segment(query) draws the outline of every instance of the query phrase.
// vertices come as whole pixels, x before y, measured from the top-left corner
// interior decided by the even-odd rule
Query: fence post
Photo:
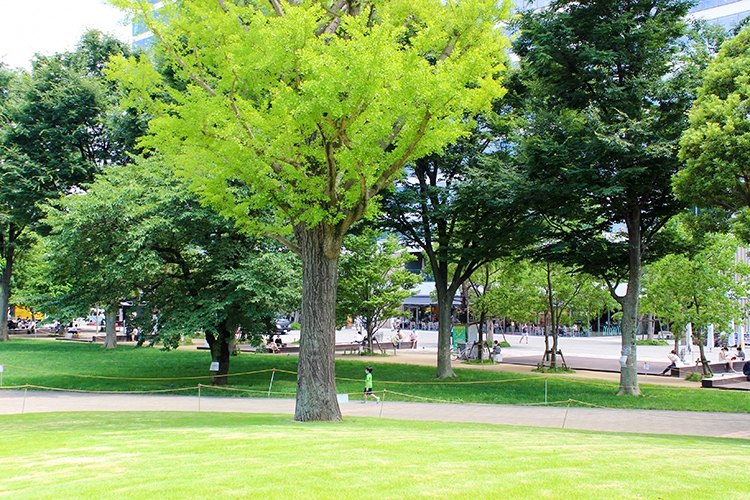
[[[272,370],[272,375],[270,383],[268,392],[267,397],[270,397],[274,380],[276,368],[275,368],[273,369]]]
[[[22,409],[21,413],[23,414],[25,411],[25,405],[28,386],[28,384],[27,383],[24,387],[24,394],[23,398]]]
[[[202,386],[199,382],[198,385],[198,412],[202,411],[201,410],[201,386]]]
[[[569,399],[567,404],[563,422],[562,425],[563,430],[565,427],[566,422],[570,405],[572,401],[572,399]]]
[[[385,389],[383,389],[382,401],[381,401],[379,414],[379,418],[383,417],[382,416],[383,409],[386,398],[386,394],[387,390]]]

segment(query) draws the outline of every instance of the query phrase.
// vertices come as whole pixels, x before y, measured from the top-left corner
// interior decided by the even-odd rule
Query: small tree
[[[749,267],[746,263],[737,262],[735,255],[740,241],[732,235],[707,234],[702,241],[693,237],[694,250],[687,254],[669,255],[648,266],[648,278],[645,283],[644,292],[650,299],[646,302],[662,315],[667,315],[674,325],[673,332],[683,332],[689,324],[693,328],[691,341],[699,346],[701,364],[705,376],[712,376],[710,365],[706,357],[704,346],[708,326],[712,324],[726,324],[733,320],[742,321],[747,312],[740,299],[747,295],[748,286],[747,279]],[[675,334],[675,345],[679,341]]]
[[[369,351],[373,353],[373,337],[386,319],[398,315],[403,301],[414,293],[412,289],[421,281],[420,276],[406,270],[403,264],[415,259],[400,246],[396,237],[392,235],[380,239],[378,231],[366,227],[359,235],[348,235],[345,239],[339,270],[339,283],[337,307],[337,315],[340,325],[347,316],[359,316],[364,320]]]

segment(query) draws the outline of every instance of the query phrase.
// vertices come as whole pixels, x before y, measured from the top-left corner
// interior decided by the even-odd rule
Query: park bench
[[[693,365],[685,365],[671,368],[670,375],[674,377],[684,377],[693,372],[697,372],[702,373],[702,369],[701,364],[697,363]],[[713,362],[709,363],[712,373],[717,374],[730,374],[733,372],[728,370],[727,371],[726,362]],[[735,372],[739,372],[742,376],[742,367],[745,361],[735,360],[737,361],[729,361],[730,365],[733,366]]]

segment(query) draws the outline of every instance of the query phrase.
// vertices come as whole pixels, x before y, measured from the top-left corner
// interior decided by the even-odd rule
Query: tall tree
[[[0,264],[3,270],[0,285],[0,310],[7,311],[13,262],[17,252],[28,248],[23,237],[28,231],[39,229],[39,220],[43,215],[42,207],[47,199],[53,199],[87,181],[105,165],[129,161],[123,153],[128,143],[132,144],[138,125],[124,127],[124,123],[138,124],[138,118],[128,113],[112,113],[111,106],[116,95],[112,83],[105,83],[100,68],[112,54],[125,54],[129,52],[127,46],[98,32],[88,32],[81,40],[76,51],[47,57],[37,56],[30,74],[12,74],[0,69],[0,109],[0,172],[2,179],[0,186]],[[0,340],[8,340],[7,326],[4,320],[0,326]]]
[[[499,139],[490,127],[475,132],[472,136],[451,146],[441,155],[435,154],[420,159],[411,164],[407,172],[384,197],[381,225],[396,231],[408,245],[421,248],[429,263],[435,281],[439,320],[438,333],[437,378],[454,377],[450,359],[451,320],[453,300],[457,292],[470,276],[486,263],[517,249],[522,244],[520,237],[525,206],[514,196],[518,179],[514,172],[497,158],[504,155]]]
[[[142,20],[154,34],[171,74],[167,80],[150,65],[121,61],[113,73],[132,88],[132,102],[139,102],[155,115],[145,145],[166,154],[206,202],[237,221],[245,230],[265,232],[300,254],[303,265],[302,326],[295,419],[300,421],[341,420],[335,389],[334,343],[337,270],[342,239],[351,225],[366,214],[374,197],[391,183],[410,159],[434,153],[469,130],[473,122],[466,118],[488,108],[492,100],[504,92],[498,80],[507,41],[500,26],[508,7],[491,0],[409,2],[405,0],[369,1],[340,0],[303,2],[225,0],[165,1],[157,16],[150,3],[133,0],[112,0]],[[266,224],[254,216],[257,209],[275,210],[273,222]]]
[[[718,54],[705,71],[702,85],[699,89],[697,99],[689,114],[690,126],[682,135],[680,156],[685,160],[685,167],[675,176],[674,187],[678,197],[702,207],[712,207],[724,210],[733,224],[735,232],[750,242],[750,113],[750,27],[746,27],[737,35],[723,44]]]
[[[620,394],[640,394],[637,379],[636,329],[642,264],[657,232],[681,207],[672,195],[670,179],[680,165],[677,155],[677,141],[686,124],[684,114],[692,99],[691,89],[683,84],[679,42],[686,29],[683,19],[691,3],[684,0],[585,0],[581,1],[557,0],[540,13],[524,12],[519,21],[520,32],[513,49],[521,57],[521,78],[526,85],[527,119],[520,137],[520,161],[526,167],[532,189],[528,195],[536,210],[546,218],[552,233],[540,243],[541,254],[568,262],[606,281],[613,297],[622,307],[622,355],[628,356],[620,378]],[[616,292],[620,281],[628,284],[624,296]]]
[[[337,316],[340,324],[344,322],[347,316],[359,316],[364,320],[369,351],[373,352],[373,336],[386,319],[398,315],[404,299],[413,295],[413,288],[421,281],[421,277],[405,269],[405,263],[415,259],[399,244],[397,237],[390,235],[381,239],[381,233],[372,228],[364,228],[360,234],[349,234],[344,240],[344,248],[340,262],[337,307]]]

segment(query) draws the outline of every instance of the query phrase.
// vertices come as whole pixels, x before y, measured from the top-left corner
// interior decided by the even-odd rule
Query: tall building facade
[[[132,44],[133,48],[147,48],[151,46],[154,41],[154,36],[148,29],[145,23],[137,21],[132,24]],[[154,5],[154,9],[158,11],[162,6],[162,0],[149,0],[150,3]]]

